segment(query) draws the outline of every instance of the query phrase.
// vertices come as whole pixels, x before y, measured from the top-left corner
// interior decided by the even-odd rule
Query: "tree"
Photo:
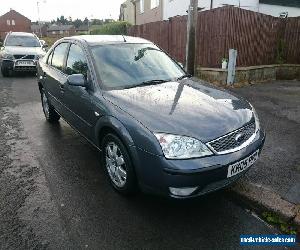
[[[89,21],[87,17],[86,16],[83,22],[84,25],[88,25],[89,23]]]
[[[82,20],[77,18],[77,20],[76,18],[73,22],[73,25],[77,28],[81,26],[83,23],[83,21]]]
[[[97,19],[92,19],[91,22],[92,25],[102,25],[104,23],[103,20]]]
[[[56,22],[59,24],[64,25],[65,25],[69,23],[69,22],[63,15],[59,18],[58,17]]]

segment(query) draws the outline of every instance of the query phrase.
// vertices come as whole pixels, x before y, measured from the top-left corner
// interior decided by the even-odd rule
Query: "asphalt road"
[[[97,151],[92,147],[63,121],[56,125],[48,124],[43,117],[36,80],[32,77],[19,76],[12,78],[0,78],[0,249],[239,249],[239,234],[267,234],[277,232],[246,210],[227,199],[222,191],[195,200],[183,201],[173,201],[142,194],[138,194],[130,199],[122,197],[111,188],[100,165]]]

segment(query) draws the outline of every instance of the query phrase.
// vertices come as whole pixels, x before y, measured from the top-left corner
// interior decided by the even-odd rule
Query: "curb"
[[[281,198],[281,196],[269,189],[261,185],[255,184],[251,182],[243,180],[238,182],[233,186],[229,189],[231,194],[238,197],[241,201],[245,203],[249,206],[255,211],[261,213],[267,211],[272,212],[276,214],[283,220],[287,222],[291,223],[295,225],[300,229],[300,205],[296,205],[285,200]]]

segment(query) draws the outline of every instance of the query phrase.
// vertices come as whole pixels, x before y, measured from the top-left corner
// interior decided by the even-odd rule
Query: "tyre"
[[[9,73],[10,73],[8,69],[4,67],[1,67],[1,72],[3,77],[9,77]]]
[[[53,123],[58,122],[58,121],[60,118],[60,116],[51,105],[46,95],[44,90],[42,88],[41,93],[41,98],[43,111],[47,121],[51,123]]]
[[[116,135],[109,133],[103,138],[101,147],[102,151],[102,162],[108,177],[111,183],[115,190],[124,195],[130,195],[136,192],[137,188],[136,182],[136,178],[134,168],[130,157],[128,151],[123,143]]]

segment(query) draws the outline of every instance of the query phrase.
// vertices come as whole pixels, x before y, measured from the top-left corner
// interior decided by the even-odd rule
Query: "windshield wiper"
[[[170,81],[168,80],[157,79],[153,80],[145,81],[141,83],[136,85],[137,86],[142,86],[153,85],[163,83]]]
[[[189,78],[193,76],[189,74],[184,74],[184,75],[178,78],[177,77],[177,81],[181,80],[185,78]]]

